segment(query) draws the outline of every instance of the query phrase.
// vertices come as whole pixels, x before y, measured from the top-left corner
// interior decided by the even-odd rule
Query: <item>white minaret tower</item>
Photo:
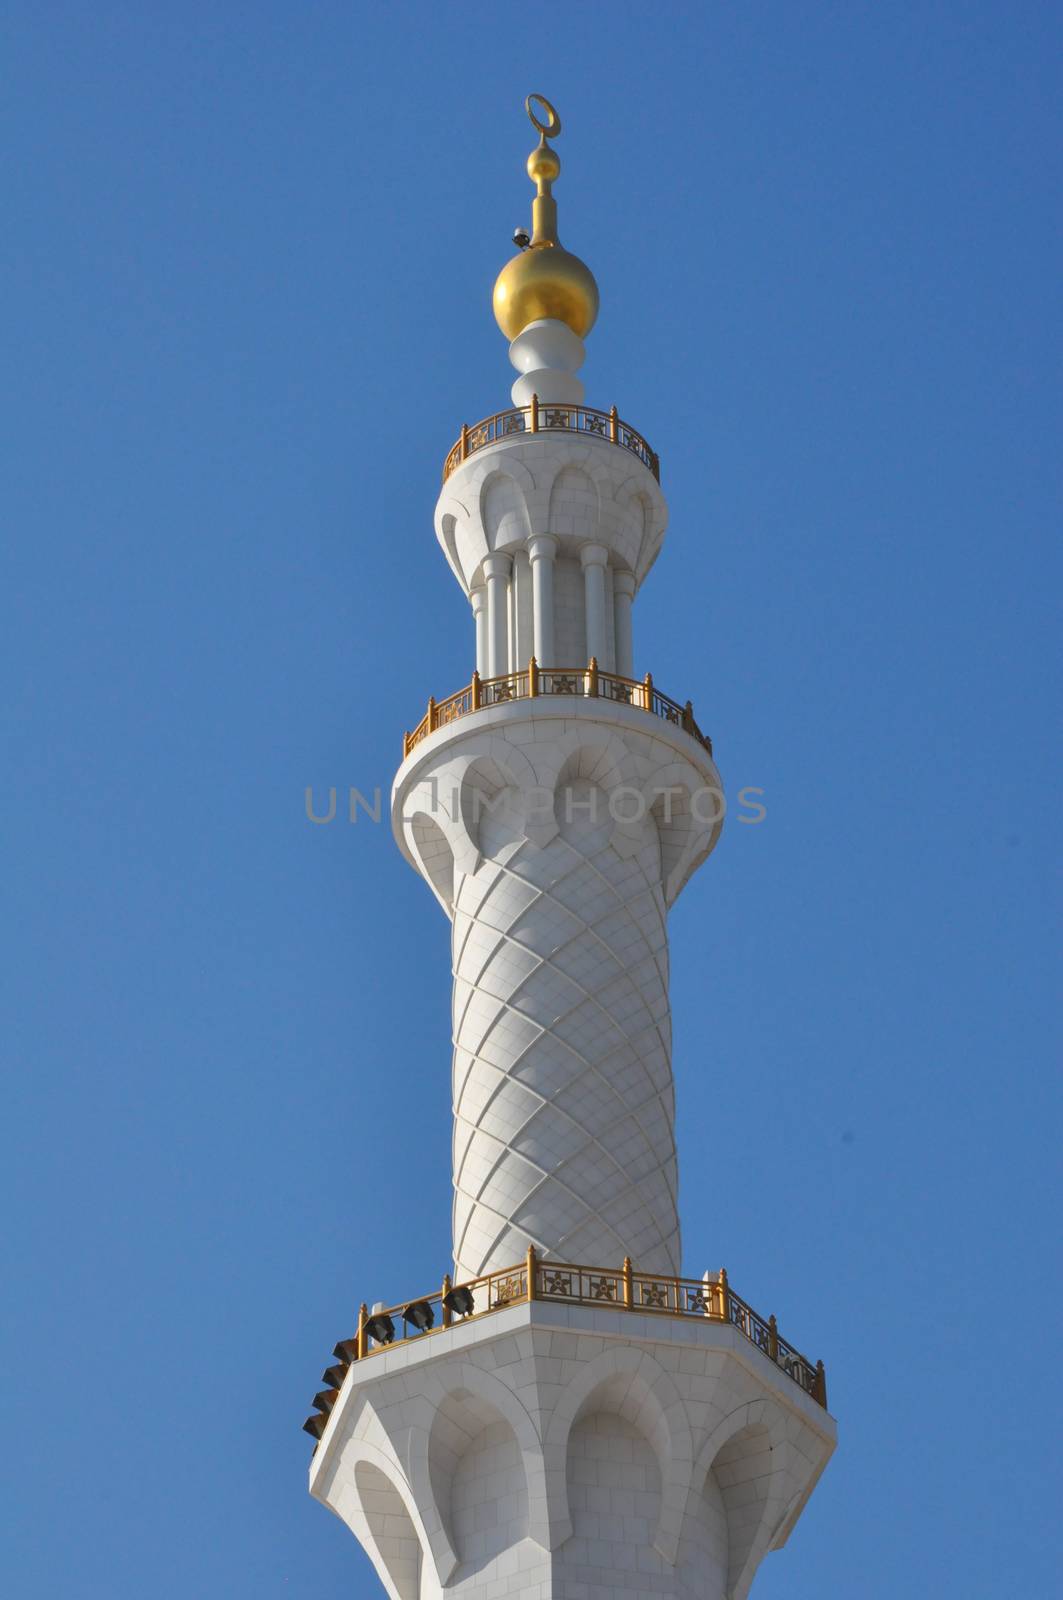
[[[718,841],[724,808],[719,774],[690,704],[662,695],[633,651],[632,604],[660,549],[668,519],[656,453],[615,411],[587,408],[578,372],[599,304],[594,276],[557,239],[555,109],[535,94],[525,104],[541,138],[527,166],[536,187],[531,237],[497,278],[493,304],[518,374],[510,408],[463,432],[445,462],[435,531],[472,610],[477,667],[465,688],[436,702],[406,739],[391,803],[395,838],[453,923],[453,1270],[434,1291],[392,1307],[361,1308],[356,1336],[340,1343],[306,1428],[317,1438],[310,1489],[357,1533],[393,1600],[457,1597],[598,1600],[615,1595],[744,1597],[764,1553],[783,1544],[835,1444],[821,1363],[815,1368],[736,1295],[723,1272],[681,1277],[668,976],[667,909]]]

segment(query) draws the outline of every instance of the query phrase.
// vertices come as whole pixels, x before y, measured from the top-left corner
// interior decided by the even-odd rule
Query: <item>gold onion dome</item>
[[[507,263],[497,278],[493,293],[493,312],[502,331],[511,342],[533,321],[549,318],[563,322],[582,340],[594,325],[599,307],[598,286],[588,266],[561,246],[557,233],[557,207],[550,188],[562,169],[558,155],[546,141],[559,135],[562,123],[555,109],[542,95],[531,94],[524,103],[529,117],[540,134],[540,143],[527,159],[527,171],[537,190],[533,205],[533,230],[529,246]],[[546,120],[540,120],[536,108],[543,110]]]

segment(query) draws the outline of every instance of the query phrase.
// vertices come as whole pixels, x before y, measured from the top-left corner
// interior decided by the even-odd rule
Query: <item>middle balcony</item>
[[[657,690],[649,673],[640,681],[600,670],[593,657],[586,668],[541,668],[533,656],[526,669],[482,680],[476,671],[468,685],[439,702],[430,697],[425,715],[415,728],[403,735],[403,760],[429,734],[481,709],[540,696],[576,696],[589,699],[601,699],[640,708],[684,730],[712,755],[712,739],[702,732],[695,719],[691,701],[682,705]]]

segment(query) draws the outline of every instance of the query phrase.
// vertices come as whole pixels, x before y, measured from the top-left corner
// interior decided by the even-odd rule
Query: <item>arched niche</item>
[[[526,755],[502,738],[486,740],[482,748],[471,750],[457,772],[456,797],[461,830],[478,856],[497,859],[508,856],[527,836],[527,795],[535,786],[535,776]]]
[[[717,1487],[726,1518],[728,1539],[728,1594],[736,1594],[763,1527],[775,1477],[775,1460],[770,1430],[764,1422],[754,1422],[734,1433],[717,1453],[708,1476]]]
[[[464,1388],[450,1392],[439,1404],[428,1439],[428,1465],[433,1497],[458,1564],[453,1581],[468,1578],[529,1535],[529,1496],[524,1449],[511,1420],[490,1399]]]
[[[794,1495],[789,1468],[792,1450],[786,1435],[786,1419],[781,1409],[766,1400],[746,1403],[723,1419],[701,1446],[694,1467],[691,1493],[684,1525],[683,1560],[689,1559],[688,1540],[692,1536],[691,1521],[709,1515],[709,1526],[702,1525],[694,1542],[709,1542],[720,1556],[724,1542],[720,1540],[718,1511],[722,1510],[726,1525],[726,1595],[729,1600],[745,1600],[762,1557],[771,1546]]]
[[[598,539],[600,529],[600,503],[598,487],[584,468],[574,464],[567,464],[557,473],[550,490],[548,521],[547,525],[550,531],[583,541]]]
[[[484,481],[480,490],[481,516],[487,548],[491,552],[509,549],[524,543],[531,533],[531,529],[524,489],[508,471],[494,470]]]
[[[452,917],[454,898],[454,858],[450,843],[437,821],[425,812],[417,812],[409,819],[408,832],[412,847],[419,861],[423,874],[447,915]]]
[[[591,1545],[612,1541],[619,1535],[626,1546],[636,1548],[643,1572],[647,1558],[652,1566],[663,1561],[653,1549],[660,1519],[662,1479],[657,1451],[645,1430],[623,1413],[624,1397],[605,1385],[573,1423],[568,1438],[565,1466],[569,1516],[575,1540]]]
[[[380,1468],[365,1458],[355,1463],[353,1475],[358,1504],[354,1530],[359,1537],[392,1600],[421,1600],[423,1556],[422,1547],[406,1504],[396,1486]]]
[[[692,1443],[683,1403],[671,1377],[650,1354],[627,1346],[617,1346],[591,1361],[566,1388],[554,1411],[546,1437],[544,1456],[547,1472],[552,1548],[572,1537],[574,1522],[570,1490],[577,1479],[569,1473],[584,1475],[591,1470],[582,1465],[599,1446],[587,1443],[596,1436],[632,1439],[627,1429],[633,1429],[652,1453],[657,1473],[655,1522],[650,1535],[652,1547],[665,1562],[675,1563],[691,1477]],[[593,1427],[583,1427],[587,1419],[616,1418],[626,1426],[623,1434],[610,1422],[595,1421]],[[638,1465],[644,1468],[646,1457],[640,1445]],[[632,1466],[636,1451],[632,1442]]]
[[[703,1596],[729,1596],[729,1544],[727,1514],[720,1488],[711,1468],[692,1489],[684,1517],[678,1569],[681,1592]]]

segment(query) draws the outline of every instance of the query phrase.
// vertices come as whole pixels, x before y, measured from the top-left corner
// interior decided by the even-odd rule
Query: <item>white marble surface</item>
[[[364,1544],[392,1600],[425,1600],[442,1592],[463,1599],[586,1600],[649,1595],[744,1600],[762,1557],[786,1538],[834,1447],[834,1421],[735,1330],[723,1324],[537,1303],[518,1306],[374,1355],[351,1368],[311,1467],[311,1492],[344,1519]]]
[[[553,653],[539,664],[545,666],[585,665],[589,655],[596,652],[602,670],[615,671],[614,579],[619,575],[634,595],[659,554],[667,525],[667,505],[654,475],[631,450],[587,434],[554,431],[510,436],[471,454],[446,480],[434,514],[437,535],[456,578],[468,596],[482,586],[492,555],[521,559],[547,534],[554,542],[553,614],[544,630],[553,642]],[[606,613],[603,648],[590,651],[582,561],[585,551],[601,547],[605,553]],[[517,671],[527,666],[526,632],[536,632],[534,621],[496,671]]]
[[[531,1243],[546,1257],[596,1264],[632,1259],[643,1270],[676,1273],[680,1268],[666,909],[717,839],[719,824],[696,816],[698,796],[720,782],[708,753],[690,737],[642,711],[603,702],[561,702],[593,713],[559,717],[556,699],[494,708],[450,725],[419,746],[396,780],[393,817],[403,847],[453,920],[453,1143],[455,1279],[460,1282],[520,1260]]]

